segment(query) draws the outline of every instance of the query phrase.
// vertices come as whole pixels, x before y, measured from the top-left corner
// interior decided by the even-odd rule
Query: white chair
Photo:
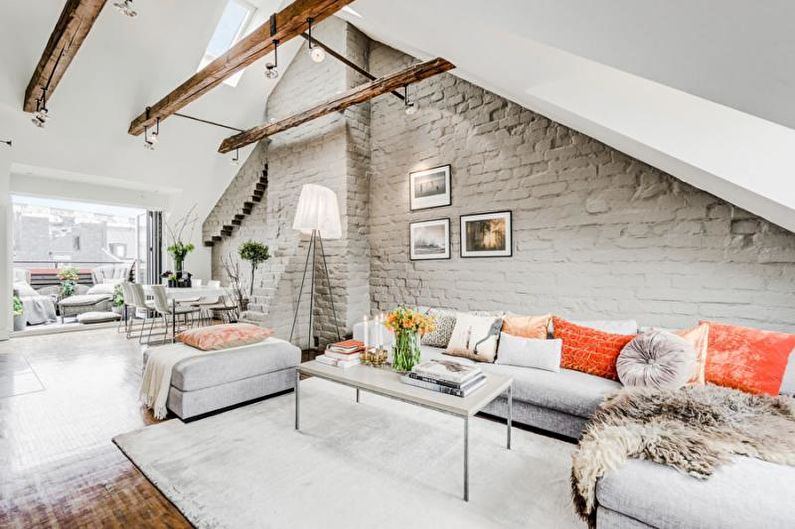
[[[200,312],[196,307],[177,304],[170,305],[166,293],[166,288],[161,285],[153,285],[152,290],[154,305],[154,309],[163,320],[165,327],[164,342],[168,335],[168,330],[169,326],[175,327],[178,317],[181,315],[186,326],[192,326],[193,316]],[[154,321],[151,322],[147,342],[151,341],[151,336],[154,325]]]
[[[202,286],[203,280],[201,279],[192,278],[191,281],[191,286],[197,288],[203,287]]]
[[[130,295],[132,311],[132,318],[128,332],[126,337],[130,338],[131,334],[134,330],[134,323],[135,319],[142,319],[140,333],[138,337],[140,343],[142,343],[144,329],[147,321],[152,319],[152,322],[157,319],[154,313],[154,302],[146,300],[145,292],[141,284],[127,282],[127,288]],[[129,308],[128,310],[128,318],[129,316]]]

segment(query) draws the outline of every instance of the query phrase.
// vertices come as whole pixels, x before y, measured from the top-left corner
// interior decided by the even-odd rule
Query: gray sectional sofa
[[[795,525],[795,468],[773,464],[741,456],[735,463],[721,467],[711,479],[703,481],[683,475],[671,468],[646,461],[633,460],[605,477],[597,485],[597,529],[745,529],[757,527],[768,529],[792,529]],[[512,416],[514,421],[576,440],[604,397],[623,386],[618,382],[566,369],[555,372],[504,365],[480,363],[482,371],[508,374],[514,378]],[[423,359],[443,358],[468,363],[473,361],[445,355],[443,349],[422,346]],[[507,416],[507,401],[500,397],[485,409],[485,413],[502,418]],[[579,324],[608,330],[611,322],[578,322]],[[363,329],[360,323],[354,330],[354,338],[362,339]],[[621,330],[628,334],[625,324]]]

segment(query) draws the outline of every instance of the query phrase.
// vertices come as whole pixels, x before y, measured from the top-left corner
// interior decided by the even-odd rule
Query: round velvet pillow
[[[694,348],[686,339],[670,333],[659,331],[652,331],[636,337],[623,348],[617,360],[616,367],[619,379],[625,386],[643,386],[664,389],[677,389],[685,385],[691,377],[694,371],[696,363],[696,353]]]

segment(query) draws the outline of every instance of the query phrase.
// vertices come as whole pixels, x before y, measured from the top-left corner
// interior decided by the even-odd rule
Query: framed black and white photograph
[[[431,169],[410,173],[410,210],[412,211],[431,208],[449,206],[451,205],[451,165],[446,165]]]
[[[512,211],[506,211],[487,213],[466,215],[460,216],[460,249],[461,257],[512,257]]]
[[[410,223],[410,260],[419,260],[449,259],[451,257],[450,246],[450,218],[444,218],[418,222]]]

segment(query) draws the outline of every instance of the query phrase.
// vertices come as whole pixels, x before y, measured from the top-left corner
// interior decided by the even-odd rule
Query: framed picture
[[[450,218],[439,219],[410,223],[410,260],[419,260],[450,259],[451,255],[450,248]]]
[[[461,257],[512,257],[512,211],[507,211],[460,216],[460,248]]]
[[[437,207],[451,206],[451,165],[446,165],[431,169],[410,173],[410,210],[412,211]]]

